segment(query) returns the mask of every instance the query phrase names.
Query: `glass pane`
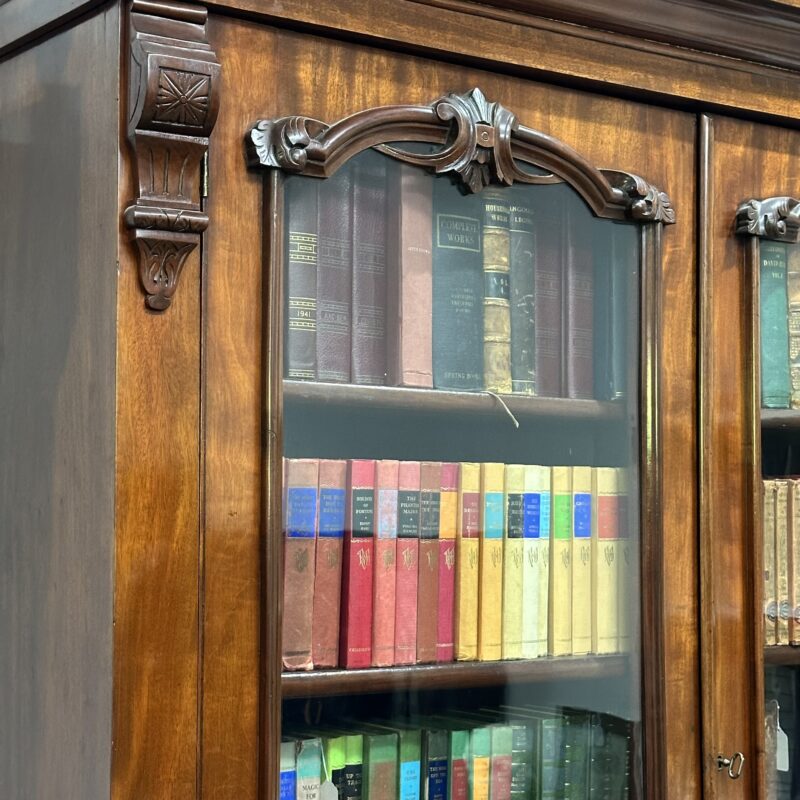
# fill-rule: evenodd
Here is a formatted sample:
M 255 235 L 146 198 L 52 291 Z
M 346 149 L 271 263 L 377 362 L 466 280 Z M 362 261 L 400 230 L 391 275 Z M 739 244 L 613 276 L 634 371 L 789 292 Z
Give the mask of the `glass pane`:
M 285 528 L 281 796 L 310 798 L 323 789 L 350 798 L 629 798 L 642 786 L 639 612 L 639 340 L 640 228 L 595 218 L 580 197 L 566 184 L 491 187 L 467 196 L 451 181 L 368 150 L 327 180 L 293 177 L 286 179 L 284 232 L 286 315 L 284 366 Z

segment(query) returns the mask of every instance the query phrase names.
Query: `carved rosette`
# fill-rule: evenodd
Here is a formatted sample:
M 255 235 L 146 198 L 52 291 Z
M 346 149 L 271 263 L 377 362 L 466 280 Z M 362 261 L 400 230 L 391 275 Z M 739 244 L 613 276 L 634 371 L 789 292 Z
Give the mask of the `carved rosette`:
M 736 218 L 736 234 L 752 235 L 768 239 L 792 243 L 797 243 L 800 238 L 800 200 L 789 197 L 773 197 L 762 200 L 752 199 L 742 204 L 737 211 Z
M 126 209 L 124 219 L 137 246 L 141 282 L 146 294 L 146 306 L 160 312 L 169 307 L 187 256 L 197 245 L 209 219 L 200 207 L 200 168 L 218 112 L 220 66 L 207 40 L 205 9 L 176 2 L 132 0 L 130 19 L 130 72 L 128 137 L 134 150 L 138 193 L 134 203 Z
M 457 176 L 464 191 L 477 193 L 490 184 L 511 185 L 515 183 L 542 184 L 566 181 L 578 191 L 598 216 L 649 223 L 672 224 L 676 215 L 667 194 L 634 174 L 595 168 L 568 145 L 541 132 L 522 126 L 512 112 L 495 102 L 489 102 L 479 88 L 475 88 L 464 94 L 449 93 L 427 106 L 397 105 L 364 110 L 331 125 L 307 117 L 297 116 L 258 121 L 246 139 L 250 166 L 274 168 L 315 177 L 326 177 L 334 173 L 342 163 L 370 146 L 400 161 L 424 167 L 436 173 L 449 173 Z M 404 149 L 398 142 L 426 142 L 436 146 L 429 154 Z

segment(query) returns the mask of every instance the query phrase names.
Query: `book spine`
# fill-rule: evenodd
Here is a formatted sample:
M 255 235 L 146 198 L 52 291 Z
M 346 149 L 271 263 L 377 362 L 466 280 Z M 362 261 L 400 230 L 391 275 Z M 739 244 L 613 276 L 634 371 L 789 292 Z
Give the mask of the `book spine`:
M 436 658 L 437 662 L 451 662 L 454 658 L 454 618 L 456 559 L 456 538 L 458 523 L 458 463 L 443 463 L 442 468 L 442 475 L 440 499 L 439 561 L 437 653 Z
M 509 218 L 510 210 L 507 193 L 502 190 L 486 190 L 482 193 L 483 205 L 483 275 L 484 279 L 483 312 L 483 339 L 484 387 L 493 392 L 510 393 L 512 388 L 510 359 L 511 355 L 510 279 L 509 262 Z
M 800 408 L 800 250 L 796 247 L 789 247 L 787 251 L 787 290 L 788 312 L 789 351 L 790 367 L 790 385 L 791 391 L 790 404 L 792 408 Z
M 351 334 L 353 215 L 352 210 L 353 190 L 351 169 L 346 166 L 329 178 L 319 182 L 317 277 L 317 330 L 316 351 L 318 380 L 334 382 L 350 382 Z
M 450 733 L 450 749 L 449 764 L 450 780 L 448 800 L 470 800 L 470 736 L 468 731 L 455 730 Z
M 421 731 L 402 729 L 399 735 L 399 775 L 398 796 L 399 800 L 420 800 L 422 780 L 421 749 Z
M 434 215 L 433 246 L 433 327 L 432 331 L 433 381 L 436 388 L 467 390 L 483 388 L 483 283 L 480 210 L 477 198 L 463 198 L 454 186 L 444 179 L 434 180 L 433 209 Z
M 333 785 L 337 792 L 338 797 L 344 798 L 346 755 L 346 740 L 344 736 L 335 736 L 323 739 L 324 765 L 325 779 L 330 781 Z
M 300 740 L 297 745 L 296 767 L 297 777 L 297 800 L 320 800 L 320 781 L 322 769 L 322 751 L 321 740 L 317 738 Z
M 342 560 L 346 505 L 346 474 L 347 466 L 345 460 L 331 460 L 321 459 L 319 463 L 319 503 L 312 622 L 312 657 L 315 668 L 332 668 L 338 664 L 338 656 Z
M 491 728 L 490 800 L 511 800 L 513 758 L 513 738 L 512 727 L 505 725 L 496 725 Z
M 365 151 L 354 163 L 353 207 L 352 340 L 352 381 L 357 384 L 382 385 L 386 383 L 386 302 L 387 296 L 386 276 L 387 158 L 372 151 Z
M 297 790 L 296 757 L 296 743 L 293 741 L 282 741 L 280 748 L 279 781 L 279 794 L 280 800 L 296 800 Z
M 557 466 L 552 468 L 552 539 L 551 546 L 548 648 L 549 655 L 570 655 L 572 646 L 572 571 L 571 567 L 572 551 L 572 467 Z
M 420 462 L 416 461 L 400 462 L 398 481 L 398 522 L 397 567 L 395 611 L 395 664 L 413 664 L 416 660 L 417 618 L 419 544 L 420 508 Z
M 439 555 L 440 499 L 442 464 L 438 462 L 422 462 L 420 470 L 420 531 L 418 581 L 417 627 L 417 648 L 416 659 L 418 663 L 431 663 L 437 660 Z
M 592 566 L 591 561 L 591 544 L 592 518 L 594 514 L 595 504 L 592 494 L 593 488 L 593 471 L 591 467 L 577 466 L 572 469 L 573 528 L 572 551 L 572 654 L 585 654 L 591 651 L 592 644 L 591 583 Z
M 548 654 L 548 644 L 549 570 L 551 483 L 550 468 L 536 465 L 529 465 L 524 468 L 523 521 L 523 558 L 522 615 L 522 658 L 535 658 Z
M 489 727 L 472 729 L 470 736 L 470 761 L 471 787 L 470 800 L 490 800 L 491 741 Z
M 617 564 L 618 572 L 618 639 L 620 652 L 629 652 L 631 647 L 631 638 L 634 626 L 635 611 L 640 599 L 634 595 L 634 578 L 638 571 L 636 552 L 636 542 L 632 534 L 631 507 L 629 501 L 628 471 L 620 467 L 617 473 L 618 487 L 618 507 L 619 539 Z
M 524 724 L 512 724 L 512 731 L 511 775 L 510 796 L 513 800 L 526 800 L 532 796 L 533 745 L 531 728 Z
M 791 625 L 790 644 L 800 644 L 800 480 L 792 480 L 790 484 L 790 500 L 791 504 L 790 515 L 791 526 L 789 537 L 791 551 L 790 555 L 791 571 L 791 604 L 792 612 L 790 620 Z
M 596 512 L 593 517 L 592 530 L 592 652 L 601 654 L 618 652 L 618 572 L 617 568 L 619 515 L 617 487 L 617 468 L 598 467 L 594 471 L 594 487 L 593 494 L 596 499 Z
M 535 299 L 534 292 L 535 270 L 534 262 L 536 249 L 533 208 L 524 200 L 528 192 L 524 189 L 514 193 L 510 207 L 509 226 L 510 235 L 509 240 L 511 360 L 511 375 L 512 393 L 535 394 Z
M 789 620 L 790 612 L 789 589 L 788 548 L 788 482 L 780 479 L 776 482 L 775 505 L 776 566 L 777 598 L 777 645 L 789 644 Z
M 377 521 L 375 547 L 373 607 L 374 611 L 372 653 L 372 666 L 390 666 L 394 664 L 395 650 L 395 611 L 398 514 L 398 485 L 399 461 L 385 460 L 376 463 Z
M 761 241 L 759 245 L 761 262 L 760 271 L 760 303 L 761 337 L 760 344 L 762 387 L 762 406 L 768 408 L 788 408 L 790 404 L 791 386 L 790 378 L 787 279 L 787 245 L 778 242 Z
M 372 600 L 375 511 L 375 460 L 351 460 L 348 466 L 348 495 L 347 526 L 344 547 L 344 552 L 340 642 L 340 666 L 347 668 L 363 668 L 371 665 L 372 620 L 373 616 Z
M 287 304 L 286 327 L 286 376 L 291 379 L 315 380 L 316 376 L 317 279 L 318 231 L 317 209 L 318 205 L 318 182 L 301 178 L 292 178 L 286 181 L 285 195 L 287 236 L 286 241 L 286 288 Z
M 424 800 L 448 800 L 448 735 L 446 731 L 425 731 L 424 761 L 423 778 L 424 789 L 423 796 Z
M 500 660 L 502 653 L 502 593 L 504 510 L 504 464 L 481 464 L 481 516 L 478 616 L 478 659 L 482 661 Z
M 317 525 L 318 476 L 319 463 L 317 459 L 288 459 L 286 463 L 286 507 L 284 550 L 284 606 L 282 636 L 282 654 L 283 668 L 287 670 L 309 670 L 313 668 L 312 653 L 312 623 L 314 582 L 315 544 Z
M 480 464 L 465 462 L 460 464 L 458 498 L 458 522 L 456 546 L 455 627 L 455 660 L 464 661 L 476 660 L 478 651 L 479 536 L 480 526 Z
M 762 497 L 762 507 L 763 565 L 764 585 L 763 589 L 765 645 L 776 645 L 777 623 L 777 596 L 775 532 L 775 480 L 764 480 L 762 484 L 763 488 Z
M 365 736 L 364 759 L 366 771 L 366 777 L 364 789 L 364 797 L 368 800 L 398 800 L 397 784 L 398 780 L 397 733 L 388 734 L 373 734 Z
M 505 533 L 503 545 L 502 608 L 502 658 L 506 660 L 522 658 L 522 625 L 524 541 L 523 537 L 524 517 L 524 479 L 525 467 L 521 465 L 505 465 Z
M 433 218 L 432 201 L 433 178 L 418 168 L 407 165 L 399 165 L 390 174 L 390 179 L 398 183 L 396 210 L 392 220 L 395 227 L 391 233 L 389 258 L 395 260 L 389 278 L 389 328 L 387 334 L 389 380 L 392 385 L 428 388 L 433 386 L 432 363 L 432 222 Z
M 354 734 L 345 736 L 344 792 L 340 797 L 344 800 L 360 800 L 364 797 L 363 776 L 363 734 Z

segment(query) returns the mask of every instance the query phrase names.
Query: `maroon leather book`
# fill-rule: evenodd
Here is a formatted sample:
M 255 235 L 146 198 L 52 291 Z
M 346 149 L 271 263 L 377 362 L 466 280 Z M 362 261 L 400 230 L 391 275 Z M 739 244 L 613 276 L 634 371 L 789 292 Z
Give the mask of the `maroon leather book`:
M 317 217 L 319 181 L 300 177 L 293 177 L 286 180 L 285 197 L 285 219 L 286 241 L 285 248 L 286 270 L 286 332 L 285 373 L 287 378 L 314 380 L 316 376 L 317 277 L 318 221 Z
M 312 624 L 312 657 L 315 668 L 337 667 L 338 659 L 342 556 L 345 523 L 346 499 L 346 462 L 342 460 L 319 459 L 319 474 L 318 516 Z
M 387 355 L 389 383 L 393 385 L 429 388 L 433 386 L 432 363 L 432 200 L 433 178 L 421 169 L 407 165 L 396 165 L 390 171 L 390 235 L 388 289 Z
M 315 539 L 317 519 L 318 473 L 319 462 L 315 459 L 287 459 L 285 472 L 283 609 L 282 624 L 282 661 L 284 670 L 309 670 L 313 669 L 312 652 L 312 610 L 314 591 L 315 553 Z
M 398 525 L 395 615 L 395 664 L 411 664 L 416 663 L 417 611 L 419 545 L 420 487 L 420 461 L 411 461 L 399 463 L 398 486 Z
M 351 460 L 348 465 L 348 487 L 343 568 L 339 660 L 343 668 L 362 668 L 371 666 L 373 561 L 375 509 L 375 460 Z
M 565 324 L 564 346 L 565 380 L 564 393 L 568 398 L 589 399 L 594 398 L 594 350 L 593 327 L 594 293 L 594 264 L 591 235 L 593 228 L 591 214 L 578 197 L 574 196 L 570 200 L 568 208 L 569 221 L 567 227 L 569 233 L 564 270 L 564 294 Z
M 399 462 L 392 460 L 377 461 L 376 470 L 376 492 L 377 514 L 374 573 L 373 602 L 374 618 L 373 623 L 372 666 L 391 666 L 394 662 L 397 535 L 398 473 Z
M 416 662 L 421 663 L 431 663 L 436 661 L 437 651 L 438 616 L 438 604 L 440 493 L 442 469 L 442 464 L 438 462 L 422 462 L 420 469 L 420 530 L 417 617 L 417 647 Z
M 351 370 L 351 324 L 353 220 L 352 209 L 352 168 L 346 165 L 331 177 L 319 182 L 317 274 L 317 336 L 316 340 L 317 378 L 322 381 L 349 382 Z
M 447 662 L 454 660 L 454 612 L 455 590 L 455 550 L 457 527 L 458 463 L 443 463 L 441 469 L 439 548 L 438 614 L 437 623 L 437 652 L 436 661 Z
M 351 380 L 357 384 L 383 385 L 386 381 L 386 300 L 387 158 L 369 150 L 360 154 L 354 161 L 353 206 L 353 272 L 352 295 L 352 347 Z

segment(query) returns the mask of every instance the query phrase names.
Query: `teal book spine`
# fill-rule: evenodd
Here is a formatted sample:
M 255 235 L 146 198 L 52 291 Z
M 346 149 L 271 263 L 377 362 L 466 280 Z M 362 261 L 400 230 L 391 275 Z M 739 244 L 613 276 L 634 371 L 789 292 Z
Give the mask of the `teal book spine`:
M 761 403 L 764 408 L 789 408 L 791 392 L 789 349 L 787 267 L 787 245 L 777 242 L 761 241 L 760 246 L 760 309 Z
M 421 764 L 421 730 L 399 730 L 399 747 L 398 796 L 399 800 L 420 800 L 420 792 L 422 783 Z
M 320 738 L 312 738 L 299 741 L 297 745 L 296 765 L 297 785 L 297 800 L 319 800 L 322 768 L 322 744 Z
M 590 720 L 588 714 L 581 712 L 574 712 L 567 715 L 564 722 L 565 742 L 567 751 L 565 800 L 586 800 L 589 788 L 590 754 L 589 740 L 590 734 Z
M 511 381 L 513 393 L 535 394 L 535 235 L 534 214 L 529 198 L 531 186 L 512 189 L 510 212 L 510 254 L 509 258 L 510 278 Z
M 569 758 L 564 733 L 564 720 L 560 717 L 542 718 L 541 725 L 541 758 L 540 765 L 541 785 L 540 796 L 541 800 L 564 800 L 567 781 L 567 771 Z
M 510 792 L 511 800 L 526 800 L 531 797 L 532 786 L 533 742 L 532 728 L 527 725 L 515 722 L 511 725 L 512 739 L 511 779 Z
M 365 776 L 363 797 L 367 800 L 398 800 L 398 737 L 395 732 L 385 734 L 368 734 L 364 736 L 364 754 Z

